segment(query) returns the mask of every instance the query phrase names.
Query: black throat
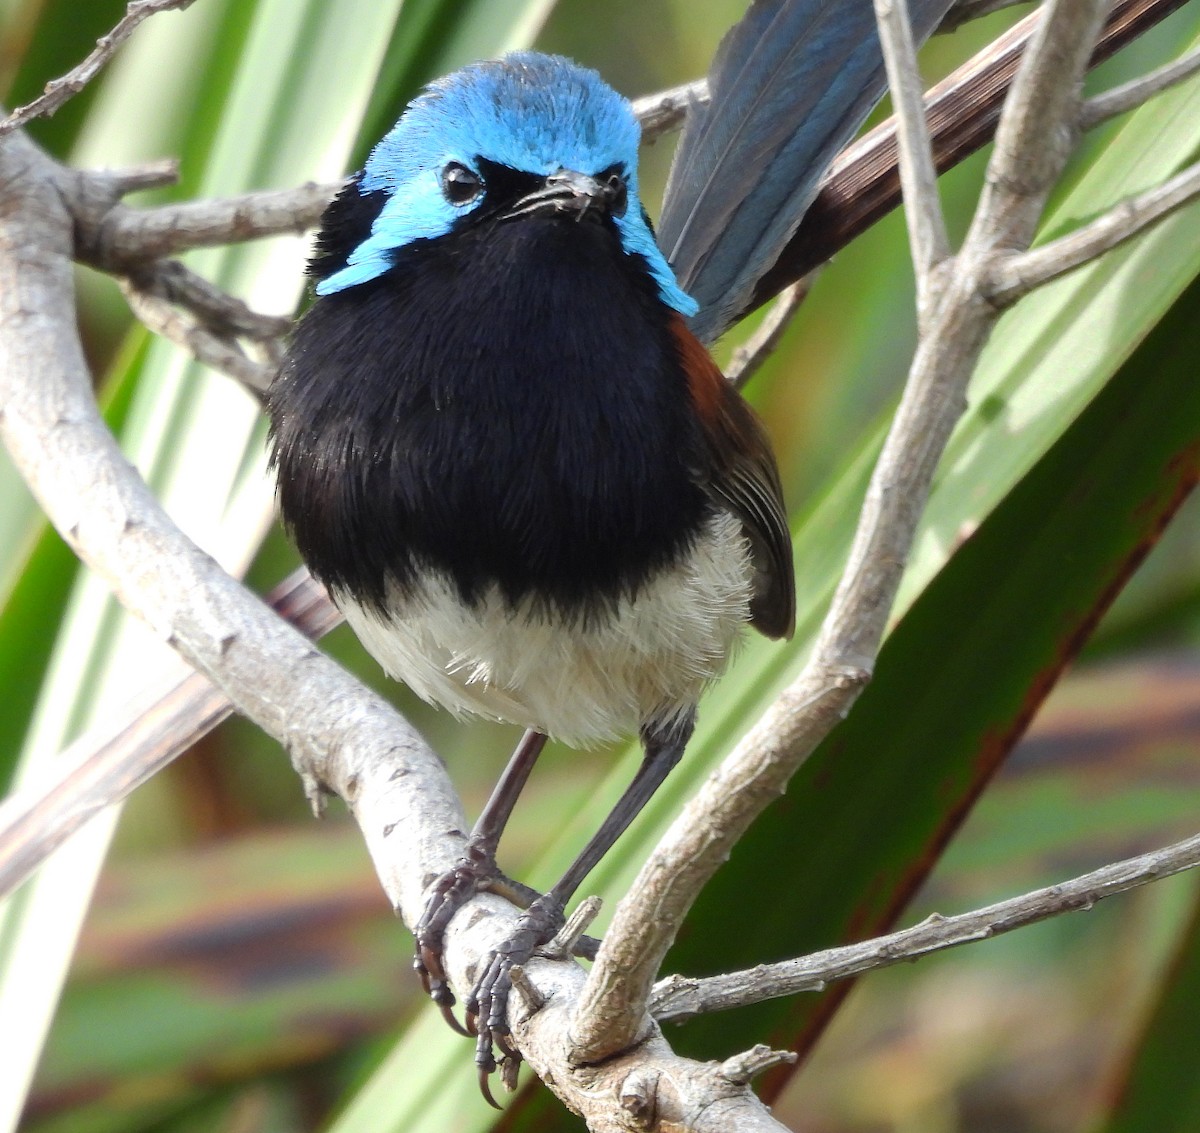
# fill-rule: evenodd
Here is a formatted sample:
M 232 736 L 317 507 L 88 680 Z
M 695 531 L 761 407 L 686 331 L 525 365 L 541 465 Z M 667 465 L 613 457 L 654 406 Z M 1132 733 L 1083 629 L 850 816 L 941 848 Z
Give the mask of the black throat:
M 477 602 L 494 585 L 510 604 L 530 597 L 563 614 L 588 614 L 638 590 L 654 572 L 679 560 L 709 512 L 699 480 L 705 457 L 670 319 L 642 258 L 624 253 L 614 223 L 534 216 L 507 222 L 490 221 L 398 250 L 393 267 L 377 280 L 318 299 L 302 320 L 268 399 L 282 513 L 312 571 L 332 588 L 382 610 L 393 587 L 406 593 L 425 570 L 444 573 L 467 603 Z M 352 189 L 350 203 L 331 207 L 313 266 L 318 275 L 335 271 L 367 231 L 381 203 Z

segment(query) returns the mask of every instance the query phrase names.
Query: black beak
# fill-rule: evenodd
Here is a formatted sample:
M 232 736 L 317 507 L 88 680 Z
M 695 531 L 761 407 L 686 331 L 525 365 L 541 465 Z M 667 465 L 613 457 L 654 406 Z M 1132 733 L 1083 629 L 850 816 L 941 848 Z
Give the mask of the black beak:
M 616 172 L 606 172 L 593 176 L 566 169 L 560 169 L 546 178 L 543 186 L 518 200 L 511 209 L 501 215 L 503 220 L 536 214 L 572 214 L 579 220 L 609 216 L 619 217 L 624 214 L 627 203 L 627 191 L 624 178 Z

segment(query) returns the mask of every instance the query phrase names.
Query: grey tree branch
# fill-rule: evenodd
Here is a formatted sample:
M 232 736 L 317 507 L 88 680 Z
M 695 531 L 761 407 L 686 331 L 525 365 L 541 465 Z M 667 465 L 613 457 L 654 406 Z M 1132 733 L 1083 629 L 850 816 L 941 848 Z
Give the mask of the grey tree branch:
M 81 249 L 81 259 L 100 270 L 126 274 L 132 267 L 194 249 L 287 234 L 300 234 L 315 226 L 325 208 L 344 183 L 308 183 L 291 189 L 262 191 L 225 198 L 217 198 L 146 208 L 99 202 L 81 216 L 88 239 Z
M 466 820 L 440 761 L 392 708 L 351 678 L 225 573 L 174 526 L 119 449 L 98 415 L 76 330 L 72 274 L 72 204 L 80 179 L 61 169 L 16 132 L 0 144 L 0 321 L 0 439 L 62 536 L 126 606 L 216 685 L 232 705 L 286 745 L 312 798 L 330 790 L 344 799 L 361 828 L 387 897 L 410 926 L 423 910 L 426 887 L 458 858 L 465 844 Z M 518 1020 L 514 1029 L 523 1055 L 571 1109 L 583 1114 L 593 1130 L 649 1128 L 652 1121 L 706 1133 L 735 1128 L 764 1133 L 781 1129 L 745 1083 L 758 1056 L 733 1060 L 724 1067 L 676 1057 L 653 1025 L 639 1043 L 602 1068 L 579 1067 L 568 1059 L 567 1024 L 585 975 L 572 961 L 537 959 L 525 967 L 546 999 L 542 1009 Z M 482 957 L 515 929 L 518 911 L 500 898 L 481 893 L 454 919 L 445 937 L 446 962 L 456 988 L 467 988 Z M 214 697 L 203 708 L 209 716 L 225 711 Z
M 951 253 L 937 187 L 937 178 L 926 115 L 923 84 L 919 73 L 906 0 L 875 0 L 875 9 L 885 64 L 895 112 L 899 150 L 899 170 L 916 281 L 918 324 L 925 327 L 932 316 L 932 305 L 936 271 Z
M 1135 79 L 1087 100 L 1082 106 L 1080 114 L 1080 129 L 1087 131 L 1105 121 L 1136 108 L 1155 96 L 1184 81 L 1200 70 L 1200 48 L 1196 48 L 1177 59 Z
M 771 998 L 824 990 L 827 984 L 961 945 L 984 940 L 1067 912 L 1088 910 L 1099 900 L 1200 866 L 1200 834 L 1156 850 L 1111 864 L 1072 879 L 949 918 L 934 913 L 916 926 L 854 944 L 813 953 L 800 958 L 698 980 L 673 975 L 655 985 L 650 1010 L 658 1022 L 681 1021 L 699 1014 L 747 1005 Z
M 101 811 L 121 801 L 194 744 L 233 712 L 231 700 L 199 672 L 191 672 L 159 695 L 123 709 L 114 721 L 85 732 L 44 769 L 44 775 L 0 801 L 0 901 L 16 890 L 52 851 Z M 267 599 L 272 608 L 311 638 L 319 638 L 342 620 L 321 587 L 303 569 L 279 586 Z
M 134 288 L 186 309 L 215 333 L 265 342 L 270 342 L 286 336 L 292 328 L 291 317 L 266 315 L 252 309 L 243 301 L 225 292 L 177 260 L 166 260 L 151 263 L 135 270 L 129 278 Z
M 780 293 L 753 334 L 733 351 L 725 376 L 730 383 L 739 388 L 747 383 L 776 349 L 803 301 L 807 296 L 815 274 L 791 285 Z
M 264 315 L 220 289 L 178 261 L 168 260 L 137 267 L 131 276 L 118 277 L 132 311 L 149 329 L 176 343 L 204 363 L 234 378 L 256 396 L 263 396 L 282 357 L 284 339 L 291 329 L 291 318 Z M 250 354 L 243 346 L 243 339 L 250 348 Z
M 171 10 L 182 10 L 190 6 L 193 0 L 132 0 L 127 5 L 126 13 L 113 29 L 98 41 L 96 47 L 80 64 L 65 75 L 47 83 L 43 94 L 32 102 L 13 111 L 0 124 L 0 138 L 37 117 L 53 115 L 59 108 L 82 90 L 111 59 L 119 48 L 142 22 L 156 13 Z
M 195 319 L 189 317 L 160 295 L 141 289 L 126 279 L 120 285 L 132 312 L 147 328 L 179 346 L 202 363 L 233 378 L 260 398 L 264 395 L 274 374 L 275 367 L 250 359 L 234 338 L 217 334 Z
M 846 569 L 807 667 L 692 798 L 654 851 L 618 908 L 600 949 L 572 1027 L 576 1062 L 598 1062 L 633 1043 L 646 1024 L 650 991 L 662 961 L 695 898 L 751 822 L 784 788 L 793 773 L 850 708 L 869 678 L 940 454 L 964 406 L 968 378 L 999 312 L 982 291 L 988 263 L 999 249 L 1028 247 L 1046 195 L 1068 153 L 1081 78 L 1106 6 L 1102 0 L 1052 0 L 1026 51 L 1003 115 L 981 202 L 967 240 L 940 280 L 897 413 L 870 484 Z
M 1065 274 L 1144 232 L 1180 209 L 1200 199 L 1200 163 L 1195 163 L 1162 184 L 1124 202 L 1067 235 L 1031 250 L 998 259 L 991 269 L 986 286 L 990 297 L 999 304 L 1009 305 L 1034 289 Z
M 651 142 L 664 135 L 681 127 L 691 107 L 708 102 L 709 94 L 706 79 L 701 79 L 633 100 L 633 109 L 642 127 L 642 138 L 644 142 Z

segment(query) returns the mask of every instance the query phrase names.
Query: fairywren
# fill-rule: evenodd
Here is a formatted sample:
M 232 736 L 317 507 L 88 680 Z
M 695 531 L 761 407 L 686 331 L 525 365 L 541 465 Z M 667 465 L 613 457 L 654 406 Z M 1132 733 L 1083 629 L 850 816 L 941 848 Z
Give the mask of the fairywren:
M 776 465 L 763 428 L 688 327 L 697 305 L 681 287 L 656 242 L 637 187 L 639 127 L 628 103 L 594 73 L 561 57 L 520 53 L 467 67 L 427 87 L 327 209 L 310 266 L 316 293 L 268 396 L 282 515 L 305 560 L 383 669 L 422 697 L 451 711 L 521 724 L 529 730 L 469 841 L 463 863 L 436 885 L 418 932 L 418 967 L 436 1000 L 452 1005 L 440 959 L 441 935 L 454 912 L 479 888 L 496 888 L 528 904 L 515 935 L 497 950 L 466 1007 L 478 1034 L 480 1071 L 493 1070 L 493 1042 L 506 1053 L 508 970 L 555 933 L 566 901 L 679 759 L 692 731 L 699 696 L 721 673 L 745 624 L 775 638 L 791 634 L 795 609 L 792 552 Z M 546 736 L 584 748 L 637 733 L 645 760 L 613 812 L 558 884 L 541 897 L 502 877 L 493 858 L 500 832 Z

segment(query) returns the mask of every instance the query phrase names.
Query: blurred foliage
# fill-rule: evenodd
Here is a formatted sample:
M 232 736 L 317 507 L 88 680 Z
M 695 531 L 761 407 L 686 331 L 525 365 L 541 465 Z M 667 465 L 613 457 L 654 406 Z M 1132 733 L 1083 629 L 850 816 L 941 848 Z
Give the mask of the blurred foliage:
M 1172 313 L 1147 343 L 1127 316 L 1136 296 L 1114 297 L 1096 316 L 1112 364 L 1060 405 L 1054 372 L 1041 378 L 1045 444 L 972 424 L 999 455 L 956 488 L 952 461 L 939 478 L 947 516 L 961 503 L 973 522 L 944 521 L 954 538 L 927 541 L 876 689 L 847 725 L 858 754 L 804 772 L 809 789 L 843 778 L 836 800 L 852 812 L 865 863 L 911 866 L 911 845 L 887 852 L 853 790 L 859 778 L 905 828 L 941 831 L 911 876 L 918 881 L 959 818 L 966 820 L 904 917 L 960 911 L 1190 833 L 1200 786 L 1194 753 L 1200 727 L 1200 555 L 1195 504 L 1187 505 L 1099 628 L 1089 660 L 1064 681 L 977 807 L 966 815 L 980 778 L 918 798 L 938 782 L 929 766 L 954 754 L 943 734 L 920 730 L 955 713 L 977 724 L 991 695 L 1039 670 L 1040 659 L 1011 660 L 1038 633 L 1054 642 L 1053 601 L 1078 605 L 1081 622 L 1107 602 L 1103 568 L 1131 564 L 1136 552 L 1103 524 L 1107 486 L 1125 458 L 1107 441 L 1140 412 L 1148 441 L 1123 433 L 1129 460 L 1195 435 L 1188 369 L 1200 346 L 1187 249 L 1200 246 L 1193 209 L 1165 253 L 1181 276 L 1173 292 L 1145 256 L 1129 289 L 1163 296 Z M 390 915 L 355 832 L 341 816 L 314 826 L 286 758 L 251 726 L 233 720 L 133 798 L 120 825 L 24 1117 L 27 1130 L 255 1130 L 340 1129 L 575 1129 L 578 1123 L 531 1086 L 499 1125 L 475 1093 L 469 1048 L 417 1001 L 406 934 Z M 1191 1010 L 1196 978 L 1195 882 L 1185 877 L 1036 928 L 862 981 L 794 1079 L 772 1082 L 778 1115 L 798 1131 L 1060 1131 L 1093 1129 L 1119 1093 L 1113 1131 L 1191 1129 L 1181 1102 L 1200 1044 Z M 491 3 L 485 0 L 409 0 L 390 14 L 368 0 L 198 0 L 187 13 L 159 16 L 95 85 L 31 133 L 58 156 L 111 164 L 174 153 L 183 157 L 181 195 L 292 183 L 352 166 L 421 82 L 470 58 L 529 41 L 595 66 L 630 96 L 700 75 L 740 0 Z M 772 430 L 794 516 L 810 620 L 819 617 L 862 478 L 912 352 L 912 289 L 901 217 L 891 216 L 835 259 L 750 394 Z M 855 874 L 848 854 L 812 841 L 826 810 L 819 792 L 789 798 L 756 830 L 701 907 L 677 958 L 691 973 L 831 942 L 846 926 L 806 897 L 800 878 L 816 877 L 851 908 L 869 900 L 898 913 L 905 886 Z M 0 722 L 0 773 L 11 775 L 75 598 L 75 567 L 6 466 L 0 462 L 0 682 L 9 694 Z M 81 273 L 81 327 L 113 427 L 149 432 L 157 414 L 204 444 L 196 367 L 166 382 L 167 350 L 149 345 L 107 283 Z M 627 770 L 628 752 L 579 757 L 554 748 L 539 768 L 502 849 L 507 869 L 545 884 Z M 705 708 L 706 733 L 651 811 L 588 885 L 612 899 L 695 777 L 734 740 L 801 658 L 755 642 Z M 8 0 L 0 5 L 0 78 L 13 105 L 74 64 L 124 9 L 120 0 Z M 387 683 L 344 629 L 325 647 L 400 704 L 445 757 L 471 811 L 478 808 L 516 736 L 507 727 L 456 724 Z M 300 247 L 201 264 L 208 273 L 263 306 L 288 307 L 299 293 Z M 1200 25 L 1194 2 L 1089 80 L 1093 89 L 1125 79 L 1179 52 Z M 796 1040 L 811 1007 L 782 1004 L 767 1025 L 730 1015 L 707 1024 L 728 1042 Z M 922 58 L 932 82 L 1008 25 L 1010 11 L 933 42 Z M 1088 139 L 1055 199 L 1062 205 L 1121 142 L 1122 121 Z M 982 155 L 942 179 L 951 228 L 961 233 L 980 183 Z M 247 570 L 250 584 L 265 590 L 296 563 L 288 543 L 272 529 Z M 260 431 L 251 423 L 239 448 L 217 453 L 233 485 L 258 474 Z M 244 560 L 257 537 L 263 490 L 245 503 L 229 488 Z M 669 140 L 648 148 L 644 181 L 652 213 L 669 163 Z M 702 1024 L 671 1036 L 718 1054 Z M 1087 545 L 1079 556 L 1048 550 L 1057 540 Z M 347 45 L 372 20 L 372 48 Z M 973 622 L 974 606 L 997 610 L 990 625 Z M 1111 515 L 1139 518 L 1112 495 Z M 958 740 L 964 760 L 982 744 Z

